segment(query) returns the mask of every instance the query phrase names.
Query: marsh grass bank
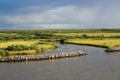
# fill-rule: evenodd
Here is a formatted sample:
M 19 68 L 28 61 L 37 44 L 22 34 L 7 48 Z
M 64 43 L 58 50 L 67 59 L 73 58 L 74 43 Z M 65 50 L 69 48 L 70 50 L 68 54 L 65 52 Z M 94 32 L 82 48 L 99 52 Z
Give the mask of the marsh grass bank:
M 81 45 L 85 45 L 99 47 L 106 48 L 110 48 L 120 46 L 120 39 L 104 39 L 100 40 L 88 39 L 69 39 L 65 42 L 68 43 Z
M 56 48 L 58 47 L 53 44 L 54 43 L 44 42 L 42 40 L 42 42 L 39 40 L 30 40 L 32 41 L 28 40 L 24 41 L 25 40 L 16 40 L 14 41 L 1 42 L 0 45 L 0 56 L 3 57 L 8 56 L 23 55 L 35 55 L 39 53 L 43 53 L 43 52 L 51 50 Z

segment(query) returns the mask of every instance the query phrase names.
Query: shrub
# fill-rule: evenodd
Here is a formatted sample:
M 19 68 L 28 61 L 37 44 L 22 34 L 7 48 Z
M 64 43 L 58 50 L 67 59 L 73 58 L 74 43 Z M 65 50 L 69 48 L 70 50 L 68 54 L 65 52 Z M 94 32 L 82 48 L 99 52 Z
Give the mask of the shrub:
M 62 44 L 64 44 L 66 40 L 67 39 L 61 39 L 58 41 Z
M 7 50 L 0 49 L 0 56 L 5 57 L 5 56 L 9 56 L 9 54 Z
M 5 50 L 12 51 L 18 51 L 31 50 L 35 50 L 36 48 L 36 46 L 32 46 L 20 45 L 11 45 L 12 46 L 8 46 L 6 49 L 5 47 Z

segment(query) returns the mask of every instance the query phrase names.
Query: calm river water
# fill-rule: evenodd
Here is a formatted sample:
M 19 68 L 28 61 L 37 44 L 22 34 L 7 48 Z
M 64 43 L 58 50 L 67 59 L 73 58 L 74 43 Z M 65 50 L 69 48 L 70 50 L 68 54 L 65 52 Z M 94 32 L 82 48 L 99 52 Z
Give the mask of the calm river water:
M 120 54 L 108 54 L 104 52 L 104 49 L 100 48 L 86 46 L 72 45 L 62 45 L 61 47 L 57 49 L 52 51 L 46 52 L 46 54 L 64 51 L 77 51 L 82 50 L 87 52 L 88 54 L 88 55 L 80 57 L 68 58 L 59 59 L 40 61 L 31 62 L 13 63 L 0 63 L 0 80 L 120 80 Z

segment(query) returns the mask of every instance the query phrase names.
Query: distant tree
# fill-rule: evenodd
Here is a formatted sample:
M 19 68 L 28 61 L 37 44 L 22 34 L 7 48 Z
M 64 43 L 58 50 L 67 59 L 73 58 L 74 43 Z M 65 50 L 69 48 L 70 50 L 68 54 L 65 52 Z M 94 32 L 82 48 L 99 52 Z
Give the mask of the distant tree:
M 88 38 L 87 34 L 82 34 L 83 39 L 84 38 Z
M 62 44 L 64 44 L 67 39 L 66 39 L 63 38 L 58 41 Z

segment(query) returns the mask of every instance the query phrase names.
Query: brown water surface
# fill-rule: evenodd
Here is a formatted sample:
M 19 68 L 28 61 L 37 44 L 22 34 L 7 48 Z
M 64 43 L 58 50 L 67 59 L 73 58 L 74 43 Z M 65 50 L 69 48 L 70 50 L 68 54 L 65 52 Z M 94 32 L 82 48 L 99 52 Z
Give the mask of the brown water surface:
M 46 54 L 53 53 L 55 53 L 63 51 L 78 51 L 80 50 L 87 51 L 88 55 L 86 56 L 70 58 L 57 59 L 51 60 L 39 61 L 31 62 L 13 63 L 0 63 L 0 80 L 120 80 L 120 55 L 119 53 L 115 54 L 108 54 L 104 52 L 104 49 L 100 48 L 86 46 L 72 45 L 62 45 L 61 47 L 57 49 L 52 51 L 46 52 Z

